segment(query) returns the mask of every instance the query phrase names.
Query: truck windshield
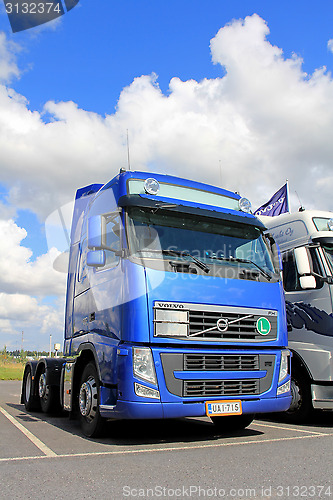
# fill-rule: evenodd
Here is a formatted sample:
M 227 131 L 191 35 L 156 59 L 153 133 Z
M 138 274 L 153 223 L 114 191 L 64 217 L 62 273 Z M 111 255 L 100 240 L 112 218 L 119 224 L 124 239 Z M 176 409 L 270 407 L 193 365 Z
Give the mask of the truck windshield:
M 162 259 L 175 265 L 179 262 L 187 261 L 191 266 L 201 269 L 208 274 L 212 266 L 233 268 L 239 270 L 240 267 L 247 269 L 268 279 L 275 273 L 270 253 L 263 239 L 261 230 L 256 227 L 240 223 L 206 217 L 200 217 L 179 212 L 175 213 L 167 210 L 129 207 L 127 219 L 129 246 L 132 255 L 137 256 L 144 255 L 145 259 Z

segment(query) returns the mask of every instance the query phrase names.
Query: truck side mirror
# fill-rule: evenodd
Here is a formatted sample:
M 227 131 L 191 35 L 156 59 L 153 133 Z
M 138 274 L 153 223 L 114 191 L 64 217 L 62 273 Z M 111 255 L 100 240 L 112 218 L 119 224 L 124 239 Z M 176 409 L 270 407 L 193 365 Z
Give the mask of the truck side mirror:
M 295 248 L 294 252 L 297 270 L 300 275 L 309 275 L 311 274 L 311 270 L 307 251 L 305 247 L 297 247 L 299 248 Z
M 300 276 L 300 285 L 302 289 L 316 289 L 316 280 L 312 273 L 310 265 L 309 258 L 307 251 L 305 247 L 299 247 L 294 250 L 295 261 L 298 273 Z
M 314 276 L 301 276 L 299 279 L 301 288 L 304 289 L 315 289 L 316 287 L 316 281 Z
M 88 222 L 88 248 L 94 250 L 103 250 L 106 246 L 106 222 L 105 217 L 100 215 L 89 217 Z
M 105 266 L 106 258 L 104 250 L 95 250 L 93 251 L 88 251 L 87 254 L 87 266 L 95 267 L 96 268 Z

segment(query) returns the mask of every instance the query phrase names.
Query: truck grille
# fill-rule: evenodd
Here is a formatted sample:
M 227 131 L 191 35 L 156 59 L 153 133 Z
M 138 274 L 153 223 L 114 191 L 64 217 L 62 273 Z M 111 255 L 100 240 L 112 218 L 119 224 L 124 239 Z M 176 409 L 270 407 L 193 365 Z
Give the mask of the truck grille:
M 190 349 L 183 352 L 162 352 L 160 356 L 167 389 L 170 393 L 180 397 L 202 398 L 232 396 L 256 396 L 266 391 L 271 387 L 274 373 L 276 358 L 275 354 L 270 353 L 232 352 L 202 352 Z
M 184 397 L 215 397 L 230 396 L 253 395 L 259 394 L 259 384 L 258 380 L 214 380 L 206 381 L 201 380 L 197 381 L 184 381 Z
M 275 340 L 277 336 L 277 310 L 265 309 L 185 303 L 159 302 L 157 300 L 154 304 L 154 336 L 165 337 L 183 338 L 192 341 L 218 341 L 239 343 L 244 342 L 265 342 Z
M 259 315 L 251 315 L 251 317 L 246 317 L 247 315 L 236 313 L 226 313 L 199 311 L 189 310 L 189 336 L 195 338 L 211 339 L 216 338 L 223 340 L 237 340 L 254 341 L 258 339 L 263 340 L 263 337 L 257 331 L 256 326 Z M 221 318 L 229 323 L 226 331 L 222 332 L 218 329 L 217 324 Z
M 195 370 L 199 371 L 209 370 L 215 371 L 217 370 L 232 371 L 249 370 L 247 371 L 255 370 L 259 370 L 259 355 L 221 355 L 219 354 L 215 355 L 193 354 L 184 354 L 184 370 Z

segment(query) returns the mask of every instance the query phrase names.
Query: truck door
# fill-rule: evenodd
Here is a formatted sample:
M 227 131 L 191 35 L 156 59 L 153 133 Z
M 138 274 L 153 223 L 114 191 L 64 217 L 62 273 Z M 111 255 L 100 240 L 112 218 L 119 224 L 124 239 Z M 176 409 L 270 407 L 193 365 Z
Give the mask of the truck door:
M 288 328 L 289 347 L 297 352 L 306 363 L 314 379 L 320 380 L 324 380 L 326 376 L 324 373 L 325 368 L 316 356 L 320 356 L 319 352 L 325 350 L 328 346 L 333 344 L 333 326 L 332 303 L 330 285 L 318 277 L 316 277 L 316 288 L 308 290 L 301 288 L 293 250 L 285 253 L 283 257 L 283 272 L 284 286 L 286 294 L 286 304 Z M 324 259 L 321 247 L 311 246 L 307 248 L 310 259 L 311 266 L 313 272 L 322 276 L 326 276 Z
M 87 248 L 87 238 L 84 234 L 79 245 L 78 265 L 74 299 L 74 335 L 83 334 L 89 332 L 89 320 L 88 315 L 91 308 L 89 308 L 89 291 L 90 287 L 86 262 Z

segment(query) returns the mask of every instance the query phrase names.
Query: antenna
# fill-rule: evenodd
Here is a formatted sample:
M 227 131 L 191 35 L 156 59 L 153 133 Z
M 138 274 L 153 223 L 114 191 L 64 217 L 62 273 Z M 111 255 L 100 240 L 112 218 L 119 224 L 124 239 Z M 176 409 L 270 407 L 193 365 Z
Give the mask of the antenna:
M 295 189 L 295 193 L 298 199 L 300 205 L 299 210 L 299 212 L 301 212 L 305 210 L 305 209 L 302 204 L 300 199 L 296 190 Z
M 128 129 L 126 130 L 127 134 L 127 154 L 128 168 L 129 172 L 131 170 L 130 161 L 130 157 L 129 140 Z
M 286 191 L 287 203 L 288 213 L 291 213 L 290 198 L 289 185 L 289 181 L 290 180 L 286 179 Z

